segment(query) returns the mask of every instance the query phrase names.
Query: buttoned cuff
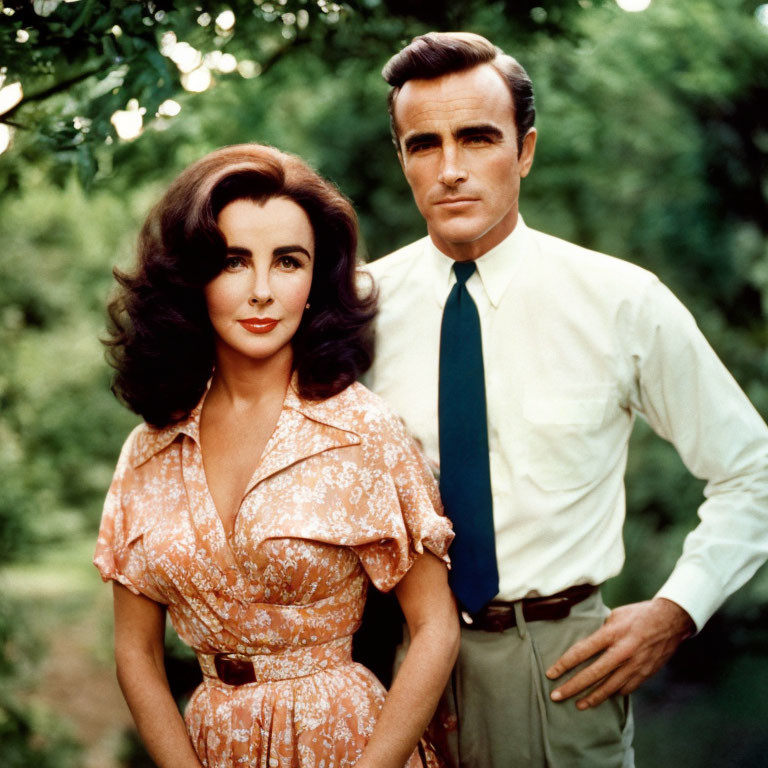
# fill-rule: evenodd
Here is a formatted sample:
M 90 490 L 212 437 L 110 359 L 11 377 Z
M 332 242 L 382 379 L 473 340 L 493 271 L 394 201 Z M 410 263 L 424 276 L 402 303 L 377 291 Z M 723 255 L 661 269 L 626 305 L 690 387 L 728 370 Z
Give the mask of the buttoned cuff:
M 692 563 L 677 563 L 677 565 L 668 579 L 656 595 L 674 602 L 688 613 L 696 626 L 698 633 L 709 619 L 720 606 L 723 600 L 722 586 L 707 571 Z

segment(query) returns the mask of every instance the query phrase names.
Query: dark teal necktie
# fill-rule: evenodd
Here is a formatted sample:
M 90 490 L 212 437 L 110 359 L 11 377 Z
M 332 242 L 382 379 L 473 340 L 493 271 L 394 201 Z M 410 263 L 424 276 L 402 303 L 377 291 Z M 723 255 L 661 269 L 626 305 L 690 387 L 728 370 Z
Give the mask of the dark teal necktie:
M 480 322 L 476 306 L 466 287 L 466 282 L 476 269 L 475 262 L 454 262 L 453 267 L 457 280 L 448 297 L 443 313 L 440 344 L 438 416 L 439 420 L 440 490 L 446 513 L 453 523 L 456 536 L 450 551 L 452 563 L 450 578 L 452 588 L 463 608 L 473 614 L 498 594 L 499 582 L 496 560 L 490 475 L 486 401 Z

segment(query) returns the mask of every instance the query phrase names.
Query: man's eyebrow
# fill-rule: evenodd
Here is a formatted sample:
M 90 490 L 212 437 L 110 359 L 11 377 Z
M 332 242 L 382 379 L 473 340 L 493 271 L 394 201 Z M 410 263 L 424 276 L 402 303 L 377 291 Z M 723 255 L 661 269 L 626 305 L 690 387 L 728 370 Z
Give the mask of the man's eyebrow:
M 404 139 L 404 146 L 406 150 L 410 150 L 414 145 L 422 143 L 439 142 L 440 138 L 437 133 L 431 133 L 426 132 L 422 133 L 414 134 Z
M 293 253 L 300 252 L 306 255 L 308 259 L 312 260 L 312 256 L 307 249 L 300 245 L 296 244 L 297 245 L 291 245 L 281 246 L 273 250 L 273 255 L 276 256 L 288 255 Z
M 465 126 L 457 130 L 455 134 L 456 138 L 460 139 L 478 135 L 484 135 L 500 139 L 504 137 L 504 132 L 496 126 L 491 124 L 479 124 L 477 125 Z

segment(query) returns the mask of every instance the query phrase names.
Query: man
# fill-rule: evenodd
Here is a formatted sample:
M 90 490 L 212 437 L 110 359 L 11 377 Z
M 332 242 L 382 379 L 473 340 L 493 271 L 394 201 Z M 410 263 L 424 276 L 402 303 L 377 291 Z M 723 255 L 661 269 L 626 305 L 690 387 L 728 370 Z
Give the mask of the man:
M 399 160 L 429 235 L 370 265 L 380 293 L 376 359 L 368 383 L 398 410 L 431 459 L 440 463 L 441 493 L 458 534 L 452 551 L 452 585 L 463 610 L 462 648 L 449 697 L 459 719 L 455 758 L 460 765 L 481 768 L 520 766 L 633 766 L 628 694 L 659 669 L 684 639 L 699 630 L 728 594 L 748 580 L 768 555 L 768 429 L 702 336 L 689 313 L 654 276 L 640 268 L 528 229 L 517 211 L 521 180 L 531 171 L 536 142 L 532 85 L 523 68 L 484 38 L 466 33 L 432 33 L 415 39 L 389 61 L 383 73 L 390 86 L 390 116 Z M 637 413 L 659 434 L 673 443 L 692 473 L 708 480 L 700 517 L 670 578 L 653 599 L 607 611 L 596 588 L 623 566 L 624 474 L 629 436 Z

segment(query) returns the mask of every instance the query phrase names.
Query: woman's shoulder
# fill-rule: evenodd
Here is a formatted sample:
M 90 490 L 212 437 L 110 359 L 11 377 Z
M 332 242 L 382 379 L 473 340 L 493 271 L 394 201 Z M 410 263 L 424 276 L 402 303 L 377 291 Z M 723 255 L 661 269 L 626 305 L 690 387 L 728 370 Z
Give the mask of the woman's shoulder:
M 401 419 L 383 399 L 359 382 L 354 382 L 340 392 L 320 402 L 316 406 L 327 414 L 334 421 L 335 425 L 356 433 L 362 438 L 388 438 L 402 439 L 405 435 L 405 429 Z
M 158 428 L 149 425 L 145 422 L 141 422 L 131 431 L 125 440 L 121 450 L 118 466 L 125 470 L 134 469 L 141 465 L 175 439 L 177 430 L 172 427 Z

